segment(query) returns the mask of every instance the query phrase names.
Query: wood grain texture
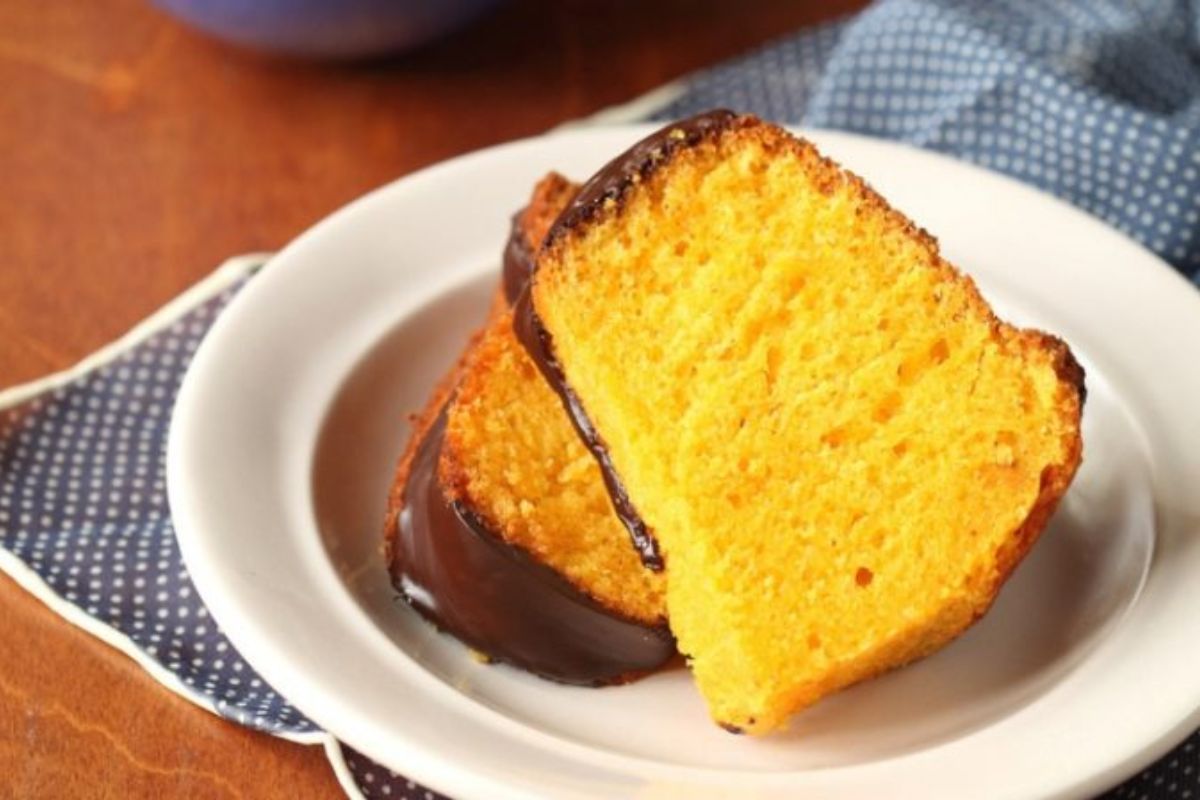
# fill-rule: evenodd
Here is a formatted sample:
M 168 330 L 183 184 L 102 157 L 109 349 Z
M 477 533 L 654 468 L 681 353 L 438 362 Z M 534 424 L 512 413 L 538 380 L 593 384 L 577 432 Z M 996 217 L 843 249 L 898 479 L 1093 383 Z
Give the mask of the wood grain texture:
M 367 64 L 317 65 L 266 59 L 212 42 L 167 19 L 142 0 L 0 0 L 0 335 L 0 389 L 63 368 L 116 337 L 234 253 L 278 248 L 314 221 L 372 187 L 461 152 L 537 132 L 647 91 L 662 83 L 796 28 L 859 8 L 862 0 L 824 2 L 692 0 L 530 0 L 510 3 L 455 36 L 406 56 Z M 0 581 L 0 794 L 6 797 L 338 797 L 338 790 L 321 752 L 244 731 L 170 696 L 127 659 L 66 624 L 6 579 Z
M 6 577 L 0 576 L 0 787 L 0 796 L 11 798 L 186 797 L 190 798 L 339 797 L 340 790 L 320 748 L 307 748 L 247 730 L 201 710 L 161 688 L 129 659 L 70 626 Z

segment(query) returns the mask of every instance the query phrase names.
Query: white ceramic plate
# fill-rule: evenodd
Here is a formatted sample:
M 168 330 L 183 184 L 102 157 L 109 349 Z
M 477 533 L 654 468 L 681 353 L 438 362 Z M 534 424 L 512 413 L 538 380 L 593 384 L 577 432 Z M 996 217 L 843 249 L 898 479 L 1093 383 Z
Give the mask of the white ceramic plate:
M 764 739 L 730 736 L 709 723 L 686 673 L 677 669 L 625 687 L 596 690 L 557 686 L 502 666 L 480 666 L 453 639 L 436 633 L 395 599 L 379 553 L 384 500 L 395 460 L 407 436 L 406 413 L 416 410 L 480 321 L 494 284 L 509 215 L 548 168 L 582 178 L 647 131 L 646 127 L 578 131 L 505 145 L 439 165 L 374 192 L 323 221 L 288 247 L 237 297 L 202 344 L 181 391 L 170 438 L 169 489 L 174 518 L 191 575 L 220 625 L 255 668 L 311 718 L 360 751 L 422 783 L 459 797 L 881 797 L 1075 797 L 1097 792 L 1148 763 L 1200 723 L 1200 294 L 1151 254 L 1093 219 L 1018 183 L 929 153 L 843 134 L 815 133 L 814 140 L 941 239 L 946 255 L 975 277 L 1003 315 L 1059 333 L 1068 339 L 1088 370 L 1084 466 L 1046 535 L 982 623 L 934 658 L 833 697 L 795 719 L 790 734 Z

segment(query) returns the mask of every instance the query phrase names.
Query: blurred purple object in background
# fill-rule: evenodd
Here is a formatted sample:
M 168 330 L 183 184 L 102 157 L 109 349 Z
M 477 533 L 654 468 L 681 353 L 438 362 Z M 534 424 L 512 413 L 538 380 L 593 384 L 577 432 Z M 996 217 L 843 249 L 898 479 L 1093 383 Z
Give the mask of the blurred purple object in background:
M 342 59 L 386 55 L 415 47 L 461 26 L 488 8 L 497 4 L 500 0 L 152 0 L 155 4 L 185 22 L 223 41 L 267 52 L 295 56 Z

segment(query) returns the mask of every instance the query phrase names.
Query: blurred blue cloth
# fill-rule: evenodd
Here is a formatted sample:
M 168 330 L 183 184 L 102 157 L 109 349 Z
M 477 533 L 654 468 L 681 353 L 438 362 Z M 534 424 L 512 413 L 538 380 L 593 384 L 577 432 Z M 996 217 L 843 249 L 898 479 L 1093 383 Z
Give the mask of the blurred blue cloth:
M 852 18 L 798 33 L 757 52 L 686 79 L 682 94 L 652 116 L 665 120 L 722 105 L 784 122 L 847 130 L 909 142 L 999 170 L 1064 198 L 1133 236 L 1193 279 L 1200 280 L 1200 0 L 1064 2 L 885 0 Z M 24 583 L 121 634 L 130 647 L 178 678 L 177 690 L 242 724 L 312 742 L 320 731 L 256 676 L 209 619 L 182 564 L 165 501 L 165 437 L 176 390 L 193 352 L 214 319 L 254 269 L 248 262 L 164 323 L 159 331 L 64 385 L 0 411 L 0 545 L 22 567 L 8 566 Z M 1151 768 L 1110 793 L 1111 798 L 1200 799 L 1200 738 L 1198 733 Z M 344 762 L 367 797 L 428 798 L 433 794 L 349 751 Z
M 1200 282 L 1200 0 L 1074 0 L 1035 2 L 1012 0 L 885 0 L 852 18 L 795 35 L 765 49 L 690 78 L 685 93 L 654 116 L 666 120 L 719 105 L 817 128 L 839 129 L 908 142 L 1003 172 L 1072 202 L 1133 237 L 1192 278 Z

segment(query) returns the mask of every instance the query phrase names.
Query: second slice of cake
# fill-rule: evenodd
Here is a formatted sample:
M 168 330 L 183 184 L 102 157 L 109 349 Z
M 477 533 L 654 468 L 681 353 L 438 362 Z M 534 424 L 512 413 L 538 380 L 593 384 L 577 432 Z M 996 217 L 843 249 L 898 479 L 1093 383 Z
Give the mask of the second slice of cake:
M 414 431 L 393 483 L 386 528 L 389 566 L 398 589 L 413 608 L 483 654 L 560 682 L 589 685 L 618 684 L 656 669 L 676 653 L 666 626 L 663 577 L 643 568 L 611 506 L 598 467 L 576 436 L 557 399 L 513 334 L 507 298 L 521 293 L 532 266 L 531 259 L 551 223 L 579 188 L 553 172 L 537 184 L 527 207 L 517 214 L 505 253 L 504 278 L 484 330 L 475 336 L 460 361 L 433 394 Z

